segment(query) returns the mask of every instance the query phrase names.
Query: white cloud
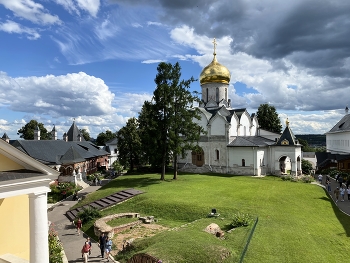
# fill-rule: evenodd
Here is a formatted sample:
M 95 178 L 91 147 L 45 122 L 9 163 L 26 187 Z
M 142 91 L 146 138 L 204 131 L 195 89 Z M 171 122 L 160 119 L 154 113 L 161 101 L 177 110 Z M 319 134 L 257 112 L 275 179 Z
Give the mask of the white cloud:
M 108 18 L 106 19 L 104 19 L 100 24 L 96 25 L 95 29 L 94 30 L 95 34 L 98 36 L 99 40 L 104 41 L 110 38 L 114 37 L 119 30 L 119 28 L 116 24 L 112 23 Z
M 79 7 L 84 10 L 90 13 L 91 16 L 96 17 L 97 14 L 99 10 L 100 6 L 100 0 L 76 0 Z
M 75 13 L 80 16 L 80 12 L 77 8 L 73 0 L 55 0 L 56 3 L 63 6 L 65 10 L 66 10 L 71 14 Z
M 49 14 L 47 10 L 42 5 L 31 0 L 0 0 L 0 4 L 4 5 L 5 7 L 6 8 L 10 10 L 18 17 L 26 19 L 34 23 L 47 25 L 48 24 L 57 24 L 61 23 L 61 22 L 58 16 Z
M 137 23 L 132 23 L 131 26 L 135 28 L 143 27 L 141 24 Z
M 155 25 L 156 26 L 162 26 L 162 24 L 158 22 L 150 21 L 148 21 L 147 24 L 149 26 Z
M 154 60 L 151 59 L 149 60 L 145 60 L 140 63 L 149 64 L 151 64 L 163 62 L 166 60 L 158 60 L 152 59 Z
M 13 21 L 8 20 L 4 23 L 0 23 L 0 31 L 3 31 L 11 34 L 13 33 L 22 34 L 26 34 L 28 39 L 33 40 L 40 38 L 40 34 L 34 29 L 25 27 Z
M 83 115 L 90 116 L 101 116 L 105 114 L 111 114 L 115 112 L 115 108 L 111 105 L 114 98 L 114 94 L 110 92 L 107 86 L 101 79 L 88 75 L 83 72 L 57 76 L 49 75 L 41 77 L 27 77 L 11 78 L 3 74 L 0 77 L 0 97 L 2 104 L 14 111 L 21 111 L 36 114 L 46 114 L 55 117 L 70 116 L 74 117 Z M 30 96 L 23 96 L 23 94 L 30 94 Z

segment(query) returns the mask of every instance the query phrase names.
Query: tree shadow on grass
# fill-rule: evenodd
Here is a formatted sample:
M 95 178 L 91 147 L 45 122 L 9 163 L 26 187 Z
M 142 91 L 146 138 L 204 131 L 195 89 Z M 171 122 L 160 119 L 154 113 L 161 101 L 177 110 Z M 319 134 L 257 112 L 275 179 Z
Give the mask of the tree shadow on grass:
M 134 177 L 122 178 L 120 177 L 113 180 L 99 189 L 100 190 L 111 188 L 141 188 L 146 187 L 152 185 L 159 184 L 164 181 L 162 181 L 158 178 L 152 177 L 153 176 L 148 177 L 144 177 L 140 178 L 141 177 Z
M 349 225 L 350 216 L 344 213 L 347 211 L 345 211 L 343 212 L 341 207 L 338 207 L 338 206 L 332 199 L 328 192 L 324 189 L 327 195 L 327 197 L 323 197 L 319 199 L 330 202 L 332 206 L 334 213 L 337 218 L 342 225 L 345 231 L 347 237 L 350 237 L 350 223 Z M 337 202 L 340 203 L 340 201 Z M 339 235 L 341 235 L 340 233 Z

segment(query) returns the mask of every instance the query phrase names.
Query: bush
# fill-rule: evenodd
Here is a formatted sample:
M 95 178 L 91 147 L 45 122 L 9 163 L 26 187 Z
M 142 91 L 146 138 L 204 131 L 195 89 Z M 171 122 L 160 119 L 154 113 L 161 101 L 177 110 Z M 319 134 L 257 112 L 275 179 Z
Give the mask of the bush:
M 95 208 L 90 207 L 86 208 L 83 207 L 83 211 L 79 212 L 77 216 L 78 219 L 79 217 L 84 224 L 95 219 L 96 218 L 100 218 L 101 216 L 100 212 Z
M 233 227 L 248 226 L 251 221 L 252 220 L 250 215 L 248 214 L 241 213 L 237 213 L 233 215 L 233 219 L 231 224 L 232 226 Z
M 305 183 L 312 183 L 310 182 L 314 181 L 313 177 L 308 175 L 303 176 L 301 177 L 301 181 Z
M 82 189 L 82 187 L 78 186 L 77 186 L 72 182 L 65 182 L 63 183 L 51 184 L 50 187 L 51 192 L 48 193 L 48 203 L 55 203 L 61 201 L 64 197 L 63 193 L 65 190 L 66 194 L 66 198 L 67 197 L 78 191 Z
M 55 231 L 52 226 L 49 231 L 48 237 L 49 251 L 49 263 L 63 263 L 62 254 L 63 248 L 61 243 L 58 239 L 58 235 L 56 231 Z

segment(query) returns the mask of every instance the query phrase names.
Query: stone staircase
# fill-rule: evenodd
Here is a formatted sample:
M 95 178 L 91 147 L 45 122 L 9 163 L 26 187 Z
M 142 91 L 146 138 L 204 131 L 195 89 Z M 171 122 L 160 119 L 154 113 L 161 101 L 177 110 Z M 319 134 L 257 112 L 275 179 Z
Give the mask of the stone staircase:
M 87 209 L 88 208 L 94 208 L 98 210 L 100 210 L 113 206 L 117 204 L 133 197 L 136 195 L 142 194 L 144 192 L 134 189 L 126 189 L 100 199 L 88 204 L 78 208 L 71 210 L 67 211 L 66 214 L 67 218 L 71 221 L 73 221 L 82 210 L 83 212 L 83 208 Z

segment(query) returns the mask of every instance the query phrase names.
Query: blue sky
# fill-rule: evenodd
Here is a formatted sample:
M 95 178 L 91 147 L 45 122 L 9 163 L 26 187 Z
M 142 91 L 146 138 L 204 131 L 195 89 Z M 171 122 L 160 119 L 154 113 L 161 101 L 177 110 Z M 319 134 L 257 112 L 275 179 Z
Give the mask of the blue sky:
M 177 1 L 165 0 L 126 1 L 122 0 L 0 0 L 0 134 L 6 132 L 11 139 L 18 139 L 17 130 L 33 119 L 43 123 L 49 131 L 55 125 L 60 139 L 75 118 L 78 127 L 87 129 L 92 137 L 107 130 L 116 131 L 125 125 L 128 118 L 136 116 L 145 100 L 150 100 L 155 87 L 154 81 L 157 65 L 161 61 L 173 63 L 179 61 L 182 68 L 182 77 L 186 79 L 192 76 L 198 78 L 202 68 L 211 62 L 213 55 L 213 37 L 217 40 L 217 60 L 231 71 L 230 96 L 233 108 L 246 108 L 251 113 L 255 112 L 261 103 L 269 103 L 275 106 L 283 124 L 288 116 L 294 134 L 326 133 L 341 118 L 348 103 L 350 59 L 349 16 L 350 4 L 343 1 L 326 1 L 320 6 L 316 0 L 297 0 L 290 3 L 274 0 L 233 1 L 225 0 L 215 2 L 206 0 Z M 199 82 L 191 85 L 192 90 L 200 91 Z

